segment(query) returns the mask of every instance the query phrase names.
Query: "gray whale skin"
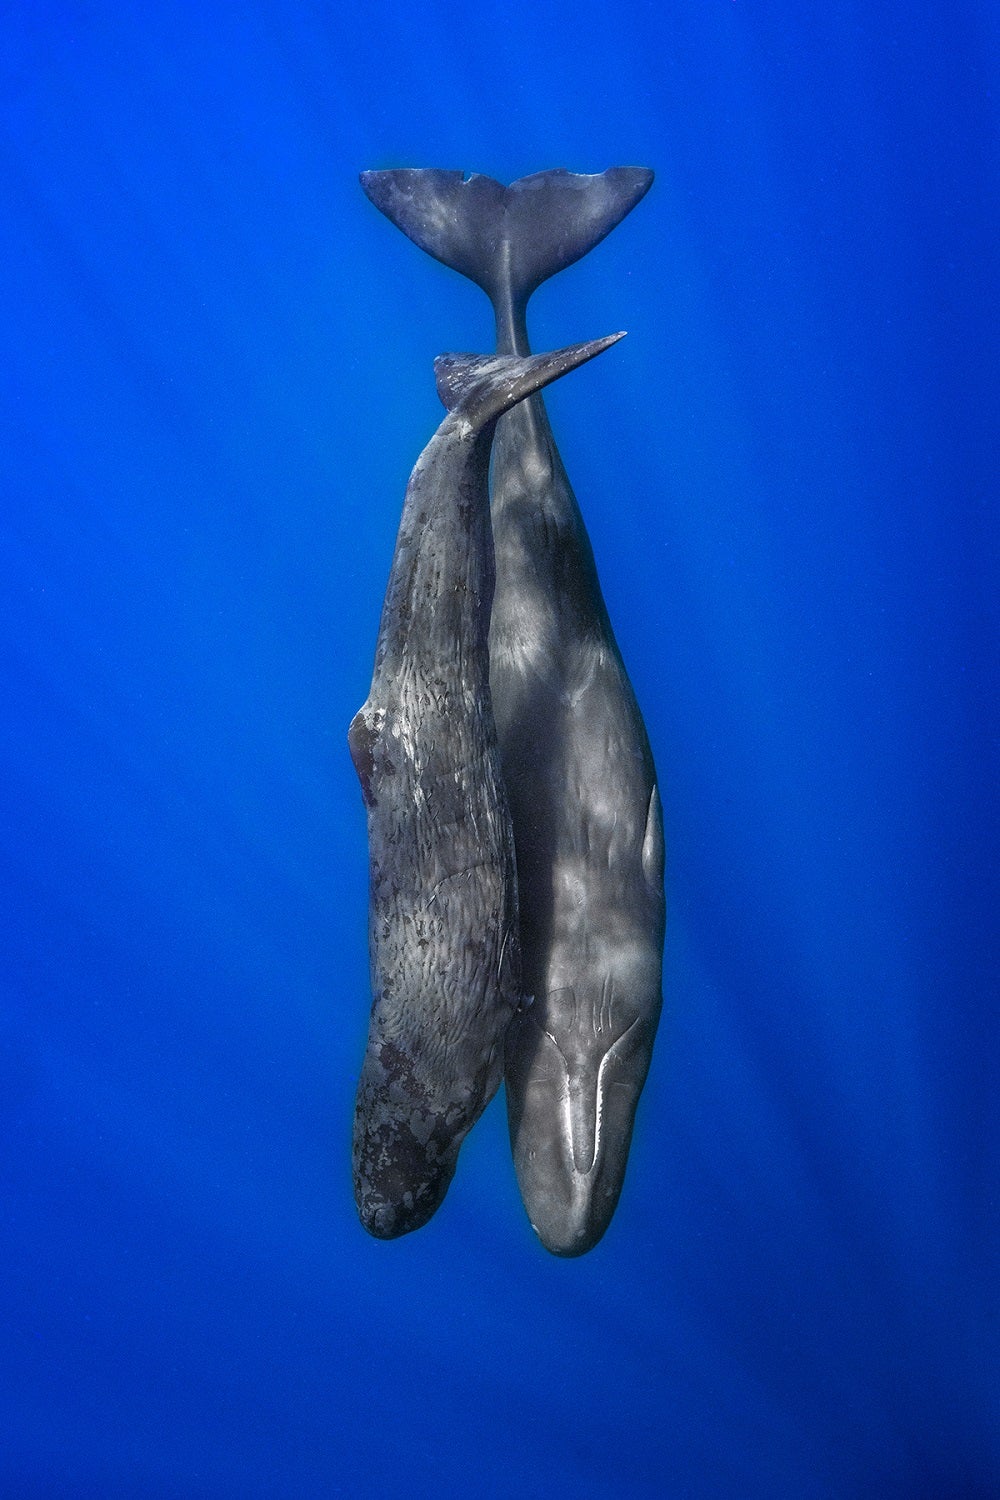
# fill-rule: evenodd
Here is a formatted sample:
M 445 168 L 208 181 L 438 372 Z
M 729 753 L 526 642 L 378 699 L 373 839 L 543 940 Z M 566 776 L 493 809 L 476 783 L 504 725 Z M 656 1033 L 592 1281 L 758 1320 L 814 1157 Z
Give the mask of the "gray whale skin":
M 535 1002 L 515 1018 L 507 1037 L 505 1073 L 512 1150 L 523 1202 L 541 1242 L 556 1255 L 580 1255 L 598 1242 L 612 1218 L 622 1187 L 638 1100 L 645 1081 L 661 1007 L 664 914 L 662 813 L 648 738 L 607 614 L 588 537 L 540 396 L 534 395 L 501 419 L 493 449 L 492 508 L 497 578 L 490 637 L 490 685 L 516 847 L 524 987 Z M 505 186 L 491 178 L 451 171 L 405 169 L 363 173 L 361 183 L 370 200 L 423 249 L 480 284 L 494 303 L 499 353 L 527 356 L 526 304 L 533 289 L 598 244 L 646 193 L 654 174 L 643 168 L 615 168 L 594 176 L 545 171 Z
M 366 804 L 370 859 L 369 937 L 373 1006 L 355 1108 L 353 1159 L 355 1198 L 362 1223 L 376 1237 L 392 1238 L 418 1228 L 435 1213 L 453 1176 L 461 1143 L 500 1084 L 505 1031 L 523 999 L 512 827 L 498 752 L 489 681 L 488 638 L 495 571 L 488 499 L 488 465 L 496 421 L 513 404 L 616 342 L 618 335 L 540 356 L 443 356 L 434 366 L 448 414 L 417 462 L 408 485 L 381 618 L 370 694 L 349 728 L 349 745 Z

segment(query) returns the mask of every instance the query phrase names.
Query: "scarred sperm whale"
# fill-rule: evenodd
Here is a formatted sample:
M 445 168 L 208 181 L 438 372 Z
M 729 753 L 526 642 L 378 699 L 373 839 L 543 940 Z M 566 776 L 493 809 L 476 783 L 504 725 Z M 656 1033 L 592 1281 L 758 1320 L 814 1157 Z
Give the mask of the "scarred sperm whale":
M 600 1239 L 613 1215 L 623 1182 L 638 1100 L 645 1081 L 661 1007 L 664 918 L 662 820 L 654 766 L 644 724 L 609 621 L 587 532 L 552 434 L 543 401 L 537 394 L 511 411 L 499 424 L 493 450 L 492 509 L 497 578 L 490 637 L 490 685 L 516 845 L 524 984 L 535 1003 L 516 1018 L 507 1036 L 505 1073 L 511 1141 L 520 1190 L 532 1225 L 548 1250 L 566 1256 L 584 1253 Z M 362 174 L 362 186 L 372 202 L 428 253 L 476 281 L 494 302 L 498 352 L 524 357 L 529 351 L 524 310 L 534 288 L 597 245 L 647 192 L 653 174 L 643 168 L 615 168 L 593 177 L 552 170 L 504 186 L 491 178 L 437 170 L 392 170 Z
M 617 335 L 539 356 L 443 356 L 435 363 L 438 390 L 449 411 L 413 470 L 407 489 L 380 625 L 371 691 L 349 729 L 349 746 L 366 804 L 370 858 L 370 952 L 373 1005 L 355 1109 L 353 1159 L 355 1196 L 362 1223 L 373 1235 L 388 1239 L 421 1227 L 433 1215 L 448 1190 L 462 1141 L 500 1085 L 505 1031 L 523 1000 L 513 835 L 498 751 L 489 679 L 488 636 L 494 587 L 494 559 L 488 495 L 489 455 L 497 421 L 508 408 L 605 349 L 623 335 Z

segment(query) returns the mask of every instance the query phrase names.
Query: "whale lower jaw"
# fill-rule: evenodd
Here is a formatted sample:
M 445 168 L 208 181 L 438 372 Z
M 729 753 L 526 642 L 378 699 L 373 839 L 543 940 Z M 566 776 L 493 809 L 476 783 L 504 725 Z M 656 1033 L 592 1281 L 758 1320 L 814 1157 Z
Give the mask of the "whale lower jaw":
M 594 1247 L 605 1233 L 617 1206 L 625 1174 L 636 1109 L 652 1045 L 649 1029 L 638 1020 L 609 1047 L 597 1049 L 592 1057 L 567 1060 L 553 1035 L 541 1029 L 529 1011 L 508 1040 L 506 1083 L 511 1142 L 519 1188 L 532 1228 L 547 1251 L 562 1257 L 580 1256 Z

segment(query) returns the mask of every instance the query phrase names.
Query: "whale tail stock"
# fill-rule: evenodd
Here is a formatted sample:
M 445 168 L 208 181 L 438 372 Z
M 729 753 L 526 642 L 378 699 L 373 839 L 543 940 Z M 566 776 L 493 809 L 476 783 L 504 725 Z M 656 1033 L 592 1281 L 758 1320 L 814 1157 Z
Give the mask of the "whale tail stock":
M 436 169 L 396 169 L 361 173 L 360 182 L 371 202 L 427 253 L 473 280 L 501 307 L 508 299 L 521 306 L 543 281 L 577 261 L 602 240 L 644 196 L 654 177 L 647 168 L 617 167 L 598 174 L 576 174 L 563 169 L 540 172 L 505 186 L 489 176 Z
M 434 366 L 438 394 L 449 412 L 458 410 L 478 427 L 496 420 L 517 403 L 609 348 L 625 336 L 623 331 L 597 339 L 532 356 L 500 355 L 444 354 L 435 359 Z

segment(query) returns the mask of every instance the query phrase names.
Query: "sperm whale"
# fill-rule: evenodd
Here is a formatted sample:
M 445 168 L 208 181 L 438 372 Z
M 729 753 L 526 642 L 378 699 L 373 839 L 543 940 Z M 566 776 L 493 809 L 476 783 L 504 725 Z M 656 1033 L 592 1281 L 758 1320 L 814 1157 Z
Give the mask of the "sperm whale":
M 507 1036 L 505 1077 L 512 1148 L 519 1187 L 531 1222 L 545 1247 L 557 1255 L 580 1255 L 598 1242 L 612 1218 L 623 1183 L 638 1102 L 647 1074 L 662 1002 L 664 852 L 660 798 L 646 730 L 611 627 L 584 522 L 554 441 L 543 401 L 536 394 L 502 417 L 493 446 L 492 503 L 497 581 L 490 635 L 490 685 L 516 847 L 524 985 L 535 1003 L 516 1018 Z M 370 200 L 424 250 L 475 281 L 493 300 L 499 353 L 527 357 L 526 304 L 537 286 L 597 245 L 647 192 L 653 173 L 642 168 L 617 168 L 592 176 L 550 170 L 504 185 L 489 177 L 436 170 L 390 170 L 362 174 L 362 185 Z
M 449 411 L 418 460 L 407 488 L 381 619 L 371 689 L 348 731 L 349 747 L 366 806 L 370 861 L 369 935 L 373 1005 L 355 1107 L 353 1158 L 355 1196 L 362 1224 L 375 1236 L 389 1239 L 423 1226 L 439 1206 L 452 1179 L 461 1143 L 500 1084 L 505 1031 L 523 1000 L 514 847 L 508 800 L 501 772 L 489 680 L 488 635 L 494 586 L 494 559 L 488 497 L 488 464 L 497 421 L 509 407 L 616 342 L 618 335 L 538 356 L 442 356 L 435 364 L 438 389 Z

